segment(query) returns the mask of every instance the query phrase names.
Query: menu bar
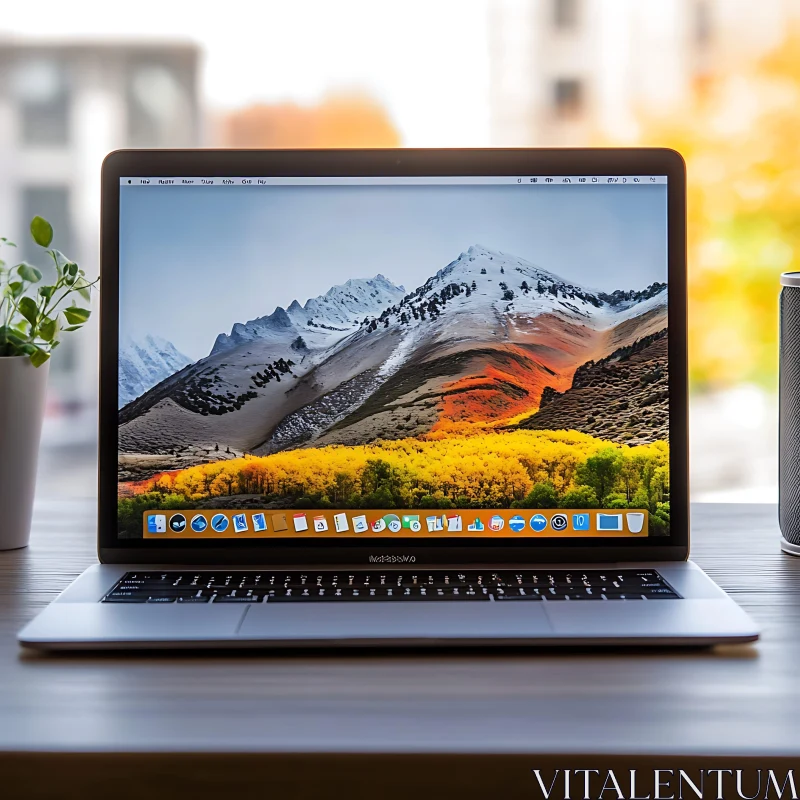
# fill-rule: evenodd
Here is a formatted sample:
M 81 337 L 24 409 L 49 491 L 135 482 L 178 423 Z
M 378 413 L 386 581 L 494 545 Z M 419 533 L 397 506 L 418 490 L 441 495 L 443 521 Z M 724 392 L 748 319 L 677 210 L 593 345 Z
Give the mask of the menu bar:
M 317 186 L 382 185 L 496 185 L 554 186 L 575 185 L 581 186 L 620 185 L 640 186 L 667 183 L 666 175 L 516 175 L 512 176 L 341 176 L 337 177 L 323 176 L 312 177 L 304 176 L 277 177 L 271 176 L 228 176 L 224 177 L 176 176 L 122 177 L 119 183 L 124 186 L 171 187 L 177 186 L 226 187 Z

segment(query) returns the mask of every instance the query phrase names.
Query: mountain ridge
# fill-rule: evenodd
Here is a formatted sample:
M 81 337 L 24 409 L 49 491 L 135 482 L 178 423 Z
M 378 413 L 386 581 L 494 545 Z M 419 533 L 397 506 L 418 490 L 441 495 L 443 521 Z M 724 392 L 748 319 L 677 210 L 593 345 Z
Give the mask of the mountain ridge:
M 353 330 L 363 313 L 374 307 L 382 308 L 387 304 L 400 299 L 405 293 L 405 288 L 394 284 L 379 272 L 373 278 L 359 279 L 349 279 L 342 284 L 334 285 L 323 294 L 306 300 L 304 306 L 295 298 L 287 307 L 277 306 L 271 314 L 233 325 L 230 334 L 219 333 L 209 355 L 214 355 L 244 343 L 289 329 L 295 329 L 299 335 L 307 328 L 343 334 Z
M 135 339 L 129 336 L 120 341 L 118 365 L 118 407 L 122 407 L 148 391 L 159 383 L 192 363 L 192 359 L 177 350 L 173 343 L 161 337 L 149 334 L 140 339 Z

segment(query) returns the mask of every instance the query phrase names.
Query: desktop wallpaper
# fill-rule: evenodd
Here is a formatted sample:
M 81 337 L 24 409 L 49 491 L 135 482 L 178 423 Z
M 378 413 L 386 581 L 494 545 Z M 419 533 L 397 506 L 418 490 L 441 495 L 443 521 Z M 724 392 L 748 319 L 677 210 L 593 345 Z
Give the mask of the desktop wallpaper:
M 650 535 L 669 534 L 666 186 L 520 186 L 507 184 L 427 186 L 122 187 L 120 220 L 119 535 L 141 537 L 143 512 L 153 509 L 647 509 Z

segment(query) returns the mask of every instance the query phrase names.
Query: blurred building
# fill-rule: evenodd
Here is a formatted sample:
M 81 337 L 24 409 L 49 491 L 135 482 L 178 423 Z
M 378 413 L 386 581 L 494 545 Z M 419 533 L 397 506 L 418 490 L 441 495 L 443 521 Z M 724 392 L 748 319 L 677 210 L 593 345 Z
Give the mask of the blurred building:
M 53 245 L 78 261 L 90 276 L 97 276 L 99 262 L 100 170 L 104 155 L 117 148 L 190 147 L 200 144 L 201 124 L 198 90 L 199 49 L 191 44 L 79 43 L 47 43 L 0 40 L 0 229 L 19 246 L 19 257 L 41 259 L 27 232 L 28 221 L 37 213 L 51 221 L 57 234 Z M 97 392 L 97 335 L 96 324 L 64 339 L 51 364 L 51 410 L 92 406 Z
M 800 17 L 799 0 L 575 0 L 494 0 L 489 6 L 491 126 L 492 144 L 507 146 L 574 146 L 606 141 L 620 144 L 636 142 L 640 116 L 666 116 L 679 110 L 691 92 L 715 71 L 764 54 L 779 45 L 791 20 Z

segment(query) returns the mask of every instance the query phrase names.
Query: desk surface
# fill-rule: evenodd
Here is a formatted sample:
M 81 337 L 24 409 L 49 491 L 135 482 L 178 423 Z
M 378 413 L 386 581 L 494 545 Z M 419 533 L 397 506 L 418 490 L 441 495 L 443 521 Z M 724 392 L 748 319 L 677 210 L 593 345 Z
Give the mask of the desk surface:
M 90 503 L 77 502 L 38 507 L 30 549 L 0 553 L 0 752 L 237 753 L 623 754 L 634 755 L 795 755 L 800 754 L 800 560 L 780 554 L 775 506 L 694 505 L 692 557 L 763 626 L 763 638 L 756 644 L 702 651 L 437 653 L 151 655 L 45 656 L 21 652 L 14 639 L 16 631 L 94 560 L 94 513 Z

